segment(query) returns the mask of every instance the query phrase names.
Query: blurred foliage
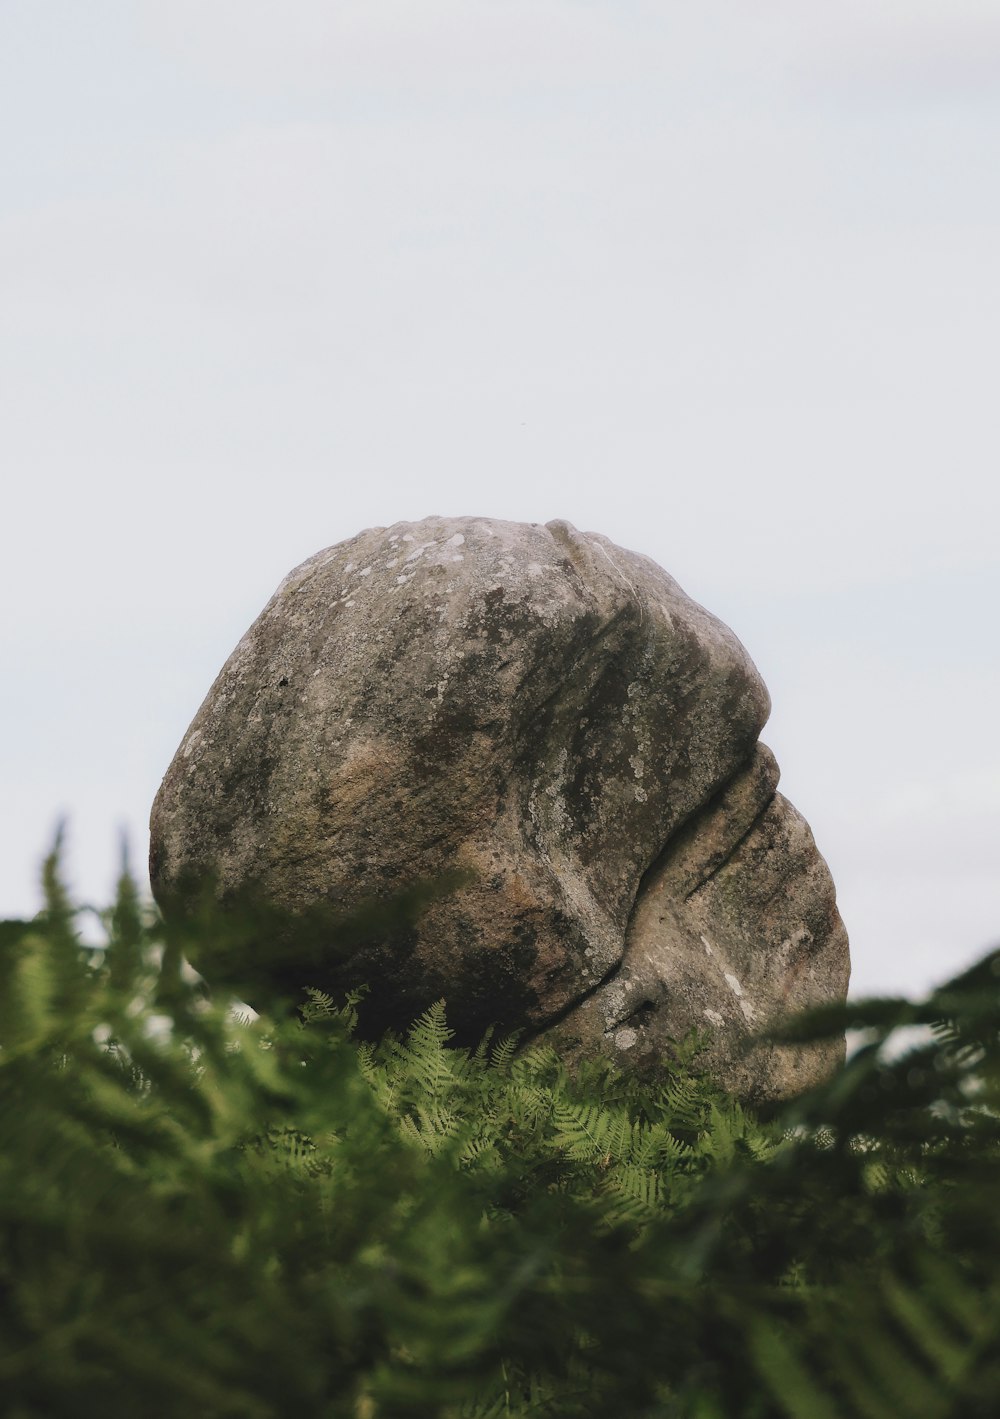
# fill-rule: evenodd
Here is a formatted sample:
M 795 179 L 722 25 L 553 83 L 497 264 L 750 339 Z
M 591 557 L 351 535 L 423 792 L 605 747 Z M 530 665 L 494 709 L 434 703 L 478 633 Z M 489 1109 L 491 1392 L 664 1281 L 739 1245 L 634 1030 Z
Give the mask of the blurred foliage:
M 183 968 L 184 935 L 166 934 L 124 871 L 98 947 L 83 942 L 53 854 L 45 868 L 46 909 L 33 921 L 0 923 L 0 1386 L 3 1414 L 22 1419 L 62 1416 L 455 1416 L 688 1416 L 692 1419 L 886 1419 L 1000 1414 L 1000 952 L 919 1004 L 890 999 L 828 1010 L 788 1027 L 797 1039 L 861 1028 L 865 1042 L 836 1077 L 768 1122 L 756 1120 L 699 1074 L 692 1044 L 656 1086 L 639 1085 L 605 1064 L 569 1077 L 552 1050 L 488 1038 L 473 1052 L 452 1046 L 443 1003 L 428 1011 L 405 1036 L 365 1045 L 352 1037 L 356 1006 L 306 989 L 297 1019 L 246 1019 L 208 998 Z

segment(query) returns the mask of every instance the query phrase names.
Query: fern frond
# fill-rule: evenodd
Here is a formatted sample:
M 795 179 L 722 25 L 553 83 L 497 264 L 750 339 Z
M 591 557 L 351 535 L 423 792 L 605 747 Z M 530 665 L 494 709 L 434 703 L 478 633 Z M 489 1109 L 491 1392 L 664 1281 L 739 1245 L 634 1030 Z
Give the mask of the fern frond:
M 506 1075 L 510 1073 L 513 1060 L 517 1052 L 519 1035 L 515 1033 L 506 1036 L 493 1046 L 489 1059 L 490 1067 L 499 1074 Z
M 556 1146 L 575 1157 L 582 1158 L 603 1155 L 607 1153 L 614 1120 L 612 1114 L 598 1103 L 574 1103 L 564 1100 L 557 1100 L 553 1109 Z
M 662 1201 L 662 1180 L 658 1171 L 638 1166 L 633 1163 L 621 1163 L 611 1169 L 607 1175 L 605 1187 L 635 1205 L 629 1211 L 628 1215 L 648 1219 L 659 1214 Z
M 692 1144 L 680 1141 L 665 1123 L 659 1122 L 642 1129 L 637 1135 L 632 1152 L 632 1160 L 641 1167 L 653 1167 L 675 1164 L 693 1157 L 696 1152 Z

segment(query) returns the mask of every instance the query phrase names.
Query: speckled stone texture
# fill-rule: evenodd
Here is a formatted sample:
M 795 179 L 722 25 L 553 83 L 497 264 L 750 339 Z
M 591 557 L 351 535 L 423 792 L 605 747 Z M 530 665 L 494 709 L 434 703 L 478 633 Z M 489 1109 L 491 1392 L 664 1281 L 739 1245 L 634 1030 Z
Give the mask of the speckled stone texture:
M 741 643 L 654 563 L 567 523 L 519 524 L 478 518 L 430 519 L 369 530 L 313 557 L 290 573 L 227 661 L 167 771 L 152 810 L 150 871 L 155 895 L 168 916 L 185 912 L 203 882 L 225 903 L 252 896 L 284 911 L 290 924 L 255 945 L 252 970 L 208 949 L 195 963 L 207 977 L 258 990 L 312 986 L 331 991 L 368 983 L 367 1028 L 406 1024 L 434 998 L 447 998 L 450 1022 L 469 1040 L 490 1023 L 550 1036 L 572 1057 L 597 1050 L 648 1069 L 693 1025 L 711 1031 L 710 1062 L 745 1097 L 780 1097 L 830 1068 L 840 1050 L 797 1051 L 747 1043 L 777 1012 L 843 997 L 849 969 L 847 944 L 828 871 L 803 820 L 779 794 L 773 757 L 756 741 L 769 711 L 768 693 Z M 325 955 L 297 941 L 294 924 L 325 905 L 344 911 L 456 868 L 467 873 L 465 886 L 433 902 L 411 926 L 368 934 Z

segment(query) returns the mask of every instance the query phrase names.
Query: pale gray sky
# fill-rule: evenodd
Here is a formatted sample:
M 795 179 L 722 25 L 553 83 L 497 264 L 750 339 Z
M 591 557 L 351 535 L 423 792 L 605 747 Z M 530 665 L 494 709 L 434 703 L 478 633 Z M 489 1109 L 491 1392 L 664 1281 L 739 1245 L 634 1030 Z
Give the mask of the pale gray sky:
M 1000 14 L 994 0 L 842 0 L 805 6 L 794 0 L 282 0 L 0 0 L 0 448 L 4 494 L 0 915 L 36 910 L 38 865 L 60 813 L 69 816 L 69 875 L 86 899 L 107 901 L 123 824 L 143 865 L 149 802 L 181 735 L 225 657 L 291 565 L 366 526 L 435 513 L 569 521 L 652 556 L 742 637 L 770 685 L 776 710 L 765 733 L 837 879 L 860 991 L 924 989 L 1000 939 L 1000 653 L 1000 422 L 997 377 L 1000 318 Z

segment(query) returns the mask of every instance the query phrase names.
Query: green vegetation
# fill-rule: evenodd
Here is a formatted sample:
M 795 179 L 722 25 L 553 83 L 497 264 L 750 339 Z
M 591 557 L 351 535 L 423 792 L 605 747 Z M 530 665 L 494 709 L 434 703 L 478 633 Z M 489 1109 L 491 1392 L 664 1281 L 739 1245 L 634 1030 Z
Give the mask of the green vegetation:
M 866 1042 L 834 1080 L 771 1121 L 757 1121 L 698 1074 L 693 1044 L 658 1087 L 640 1087 L 604 1066 L 570 1080 L 552 1052 L 489 1039 L 474 1053 L 450 1047 L 444 1006 L 433 1007 L 405 1037 L 366 1046 L 352 1037 L 355 1005 L 305 991 L 298 1019 L 244 1021 L 206 999 L 180 968 L 184 941 L 147 915 L 125 874 L 100 947 L 82 944 L 52 856 L 45 869 L 46 909 L 35 921 L 0 923 L 0 1396 L 11 1419 L 100 1416 L 464 1416 L 674 1416 L 695 1419 L 968 1419 L 1000 1412 L 1000 951 L 920 1005 L 895 1000 L 856 1005 L 789 1026 L 798 1038 L 862 1027 Z M 886 1041 L 903 1025 L 922 1026 L 907 1053 L 886 1051 Z

